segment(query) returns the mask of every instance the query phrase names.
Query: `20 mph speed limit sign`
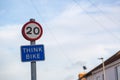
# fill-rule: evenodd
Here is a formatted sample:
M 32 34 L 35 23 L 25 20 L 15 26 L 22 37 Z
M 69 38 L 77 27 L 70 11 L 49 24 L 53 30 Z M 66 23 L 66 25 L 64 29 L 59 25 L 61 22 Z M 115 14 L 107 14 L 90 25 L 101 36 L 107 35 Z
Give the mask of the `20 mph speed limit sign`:
M 29 21 L 31 22 L 27 22 L 27 23 L 23 25 L 22 32 L 23 37 L 28 40 L 30 41 L 34 41 L 38 39 L 42 36 L 43 31 L 41 25 L 38 23 L 34 21 Z

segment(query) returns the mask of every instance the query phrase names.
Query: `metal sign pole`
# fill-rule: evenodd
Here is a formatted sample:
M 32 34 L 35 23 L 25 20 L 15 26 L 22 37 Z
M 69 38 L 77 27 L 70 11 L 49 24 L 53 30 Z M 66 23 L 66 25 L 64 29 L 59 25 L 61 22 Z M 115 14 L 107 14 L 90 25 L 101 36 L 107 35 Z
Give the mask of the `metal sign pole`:
M 31 64 L 31 80 L 36 80 L 36 61 L 32 61 Z M 35 41 L 31 41 L 30 44 L 31 45 L 35 45 Z M 30 21 L 35 21 L 35 19 L 30 19 Z
M 36 61 L 32 61 L 31 64 L 31 80 L 36 80 Z
M 36 61 L 32 61 L 31 64 L 31 80 L 36 80 Z M 35 45 L 35 41 L 31 41 L 31 45 Z
M 43 32 L 42 26 L 37 22 L 36 23 L 35 19 L 30 19 L 30 21 L 24 24 L 22 28 L 22 34 L 25 39 L 30 41 L 30 46 L 21 46 L 21 58 L 22 62 L 31 61 L 31 80 L 36 80 L 36 74 L 37 76 L 36 71 L 36 61 L 40 60 L 44 60 L 44 45 L 36 45 L 35 41 L 37 40 L 42 36 Z

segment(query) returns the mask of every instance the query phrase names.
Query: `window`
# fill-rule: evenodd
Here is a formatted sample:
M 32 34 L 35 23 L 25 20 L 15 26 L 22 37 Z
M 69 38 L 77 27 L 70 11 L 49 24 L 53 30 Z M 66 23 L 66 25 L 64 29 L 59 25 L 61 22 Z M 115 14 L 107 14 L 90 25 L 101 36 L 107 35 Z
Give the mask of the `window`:
M 118 66 L 116 67 L 117 77 L 116 75 L 117 79 L 118 80 L 120 80 L 120 66 Z
M 97 75 L 96 80 L 100 80 L 100 76 L 98 76 Z
M 102 74 L 102 80 L 104 80 L 104 74 Z

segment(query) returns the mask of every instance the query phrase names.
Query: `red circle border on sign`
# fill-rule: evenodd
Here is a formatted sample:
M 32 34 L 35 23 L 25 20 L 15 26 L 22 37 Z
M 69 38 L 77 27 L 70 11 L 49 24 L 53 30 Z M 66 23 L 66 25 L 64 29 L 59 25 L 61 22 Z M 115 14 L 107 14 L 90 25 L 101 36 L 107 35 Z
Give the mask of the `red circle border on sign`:
M 34 41 L 37 40 L 42 36 L 43 32 L 42 26 L 37 22 L 33 21 L 31 21 L 27 22 L 27 23 L 23 25 L 22 30 L 22 34 L 25 39 L 30 41 Z M 28 24 L 31 24 L 29 23 L 33 23 L 38 25 L 41 31 L 40 35 L 36 38 L 30 38 L 26 35 L 25 31 L 25 27 L 26 28 Z

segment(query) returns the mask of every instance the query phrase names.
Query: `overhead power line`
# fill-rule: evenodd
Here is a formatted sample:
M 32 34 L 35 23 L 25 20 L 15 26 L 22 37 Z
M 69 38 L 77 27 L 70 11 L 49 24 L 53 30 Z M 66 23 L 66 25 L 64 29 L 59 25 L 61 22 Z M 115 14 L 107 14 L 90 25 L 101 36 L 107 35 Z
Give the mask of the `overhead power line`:
M 59 42 L 49 27 L 48 28 L 46 24 L 43 25 L 45 25 L 47 30 L 51 35 L 55 41 L 58 46 L 59 49 L 63 52 L 64 52 L 63 48 L 64 49 L 62 46 L 61 47 Z M 30 0 L 31 3 L 34 9 L 37 13 L 40 17 L 41 16 L 39 11 L 37 7 L 32 0 Z M 72 61 L 66 54 L 62 54 L 72 66 L 73 63 Z
M 114 34 L 107 28 L 97 20 L 92 16 L 93 15 L 88 14 L 87 10 L 80 6 L 80 5 L 76 0 L 72 0 L 77 6 L 78 4 L 78 7 L 82 9 L 93 21 L 100 25 L 101 29 L 102 28 L 107 32 L 113 37 L 117 39 L 119 42 L 120 40 L 120 38 Z
M 104 11 L 100 8 L 94 3 L 92 2 L 94 1 L 88 0 L 87 0 L 88 2 L 98 10 L 99 10 L 100 13 L 104 15 L 103 16 L 116 25 L 116 24 L 119 25 L 119 24 L 114 21 L 110 16 L 106 15 L 105 16 L 105 12 L 102 12 Z

